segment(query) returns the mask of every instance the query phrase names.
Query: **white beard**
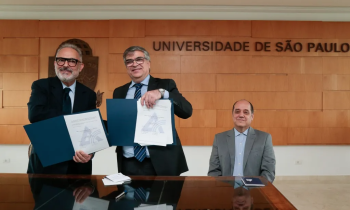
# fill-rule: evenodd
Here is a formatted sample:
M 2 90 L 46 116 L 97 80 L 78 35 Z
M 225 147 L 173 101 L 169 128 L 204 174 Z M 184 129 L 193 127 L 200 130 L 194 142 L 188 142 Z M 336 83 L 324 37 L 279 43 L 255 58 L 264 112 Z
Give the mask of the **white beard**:
M 60 67 L 56 68 L 55 66 L 55 72 L 58 78 L 63 82 L 71 82 L 75 80 L 79 75 L 79 71 L 74 71 L 68 67 L 69 68 L 65 67 Z M 67 74 L 62 74 L 60 70 L 62 69 L 63 70 L 68 70 L 72 73 L 71 74 L 70 76 L 65 75 Z M 76 76 L 75 72 L 76 73 L 78 74 Z

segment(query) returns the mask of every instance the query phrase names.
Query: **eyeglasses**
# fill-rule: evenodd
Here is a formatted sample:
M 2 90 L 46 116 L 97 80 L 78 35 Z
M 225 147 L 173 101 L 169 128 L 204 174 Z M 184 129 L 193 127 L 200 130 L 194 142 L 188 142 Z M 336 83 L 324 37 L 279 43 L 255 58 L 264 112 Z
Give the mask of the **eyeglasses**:
M 75 67 L 80 61 L 76 59 L 72 58 L 66 58 L 60 57 L 56 57 L 56 60 L 55 58 L 57 65 L 62 66 L 64 65 L 67 60 L 68 66 L 73 67 Z
M 128 66 L 132 66 L 134 63 L 135 60 L 136 64 L 143 64 L 145 59 L 147 58 L 143 57 L 138 57 L 134 59 L 129 59 L 125 61 L 125 65 Z

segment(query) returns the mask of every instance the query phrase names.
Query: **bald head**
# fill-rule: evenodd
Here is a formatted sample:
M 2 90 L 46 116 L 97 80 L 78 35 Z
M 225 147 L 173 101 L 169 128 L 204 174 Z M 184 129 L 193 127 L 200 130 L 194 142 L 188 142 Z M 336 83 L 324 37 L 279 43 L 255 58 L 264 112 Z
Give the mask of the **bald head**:
M 247 130 L 250 126 L 252 121 L 253 121 L 254 115 L 253 111 L 254 112 L 252 104 L 249 101 L 245 100 L 238 100 L 233 106 L 232 116 L 233 118 L 234 126 L 236 130 L 242 133 Z
M 242 99 L 237 101 L 233 104 L 232 112 L 233 112 L 236 104 L 241 101 L 245 101 L 249 103 L 250 105 L 250 110 L 253 115 L 254 113 L 254 109 L 252 104 L 250 104 L 252 103 L 244 99 Z

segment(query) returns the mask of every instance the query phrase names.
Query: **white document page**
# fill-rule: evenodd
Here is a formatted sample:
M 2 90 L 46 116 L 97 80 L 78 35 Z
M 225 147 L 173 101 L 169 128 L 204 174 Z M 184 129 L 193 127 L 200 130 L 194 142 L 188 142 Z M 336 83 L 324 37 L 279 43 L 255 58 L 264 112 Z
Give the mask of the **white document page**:
M 98 111 L 92 111 L 94 112 L 89 112 L 78 114 L 64 116 L 68 131 L 75 151 L 81 150 L 88 154 L 104 149 L 109 147 L 108 141 L 104 131 L 100 116 Z
M 167 205 L 165 204 L 153 205 L 149 205 L 142 204 L 138 207 L 135 207 L 134 210 L 167 210 Z
M 84 201 L 83 203 L 79 203 L 75 202 L 73 208 L 73 210 L 108 210 L 109 205 L 109 201 L 92 197 L 87 197 Z
M 121 173 L 116 173 L 118 174 L 114 174 L 106 176 L 106 178 L 114 182 L 126 182 L 131 180 L 132 179 L 128 176 L 126 176 Z
M 112 181 L 106 178 L 103 178 L 102 181 L 104 185 L 105 186 L 118 185 L 122 185 L 124 182 L 123 181 L 117 182 Z
M 153 108 L 149 108 L 141 105 L 140 100 L 137 100 L 137 118 L 135 132 L 134 142 L 143 145 L 152 145 L 165 146 L 173 143 L 173 137 L 171 115 L 171 104 L 170 100 L 157 100 L 156 104 Z

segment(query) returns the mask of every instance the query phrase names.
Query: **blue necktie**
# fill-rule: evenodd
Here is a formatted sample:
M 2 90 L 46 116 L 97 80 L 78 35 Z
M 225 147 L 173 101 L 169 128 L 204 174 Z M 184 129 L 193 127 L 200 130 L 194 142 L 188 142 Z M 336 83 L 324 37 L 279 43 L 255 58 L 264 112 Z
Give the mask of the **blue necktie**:
M 64 87 L 63 102 L 63 107 L 62 111 L 63 115 L 71 114 L 72 112 L 72 108 L 71 99 L 69 95 L 69 92 L 72 90 L 68 87 L 66 87 L 65 89 Z
M 135 146 L 134 147 L 134 156 L 138 161 L 142 162 L 146 156 L 146 147 L 137 145 Z M 136 87 L 135 93 L 134 95 L 134 99 L 138 99 L 141 98 L 141 89 L 143 85 L 143 84 L 138 83 L 140 84 L 135 84 L 134 87 Z
M 135 189 L 134 194 L 134 199 L 137 201 L 142 202 L 140 203 L 145 203 L 147 201 L 146 190 L 142 187 Z

